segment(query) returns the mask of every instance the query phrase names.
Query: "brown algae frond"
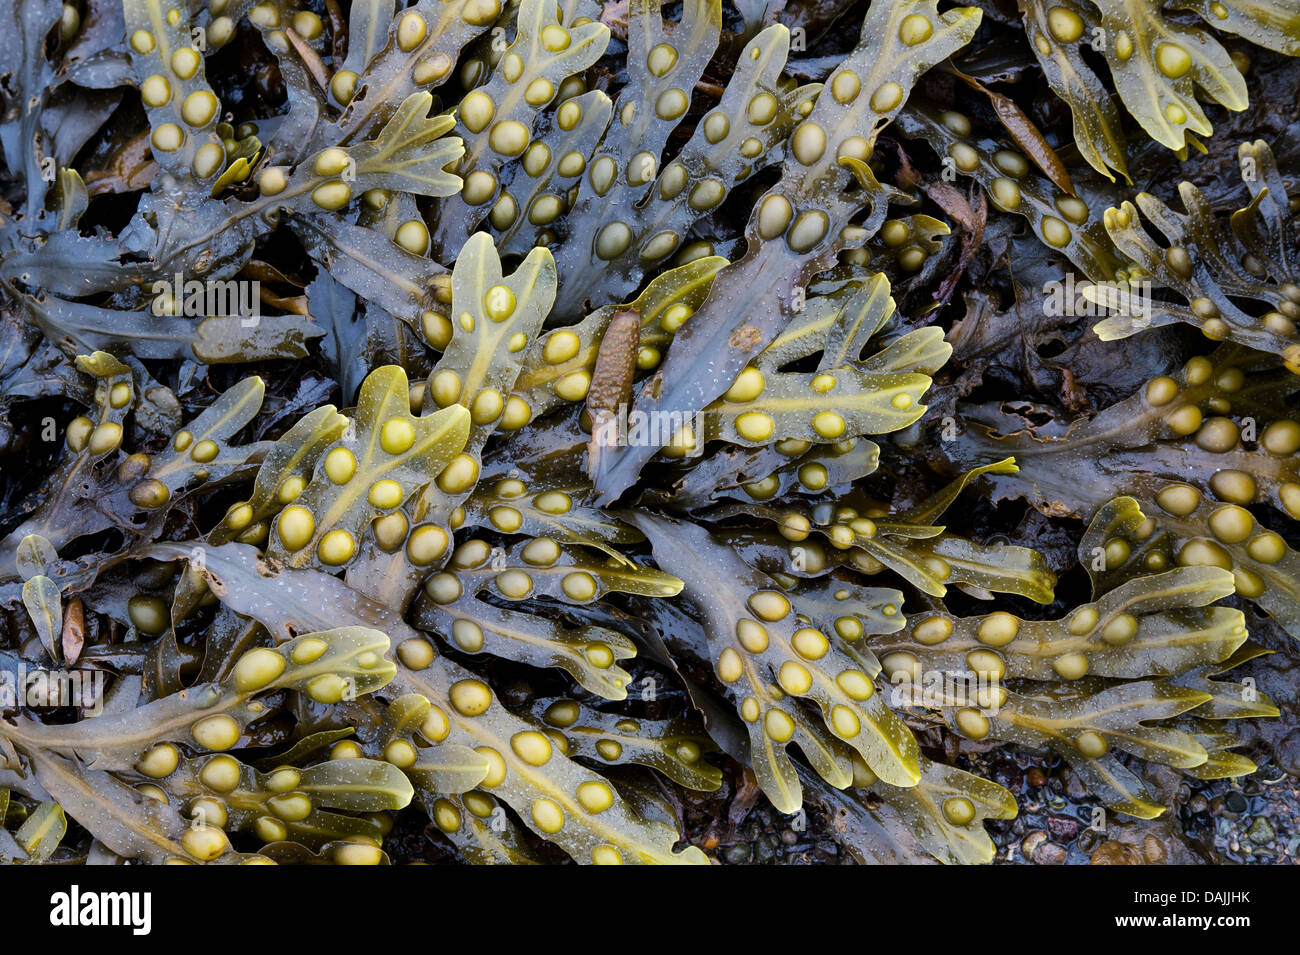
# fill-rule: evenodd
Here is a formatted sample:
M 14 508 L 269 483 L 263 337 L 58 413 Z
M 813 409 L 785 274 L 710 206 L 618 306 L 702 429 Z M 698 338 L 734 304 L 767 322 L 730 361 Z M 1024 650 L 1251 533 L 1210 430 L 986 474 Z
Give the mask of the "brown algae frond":
M 1016 831 L 1019 796 L 990 777 L 989 752 L 1034 759 L 1076 782 L 1080 805 L 1144 822 L 1172 818 L 1150 766 L 1205 786 L 1256 771 L 1232 720 L 1280 725 L 1270 694 L 1296 690 L 1260 661 L 1300 632 L 1300 561 L 1291 544 L 1300 514 L 1300 310 L 1292 171 L 1248 125 L 1253 54 L 1292 70 L 1300 23 L 1251 4 L 1022 1 L 1023 23 L 930 0 L 787 5 L 766 15 L 722 0 L 638 1 L 623 13 L 590 0 L 358 2 L 334 18 L 299 0 L 212 0 L 193 12 L 155 0 L 121 0 L 122 35 L 102 29 L 119 0 L 15 1 L 22 62 L 3 85 L 7 170 L 0 174 L 0 449 L 5 510 L 0 527 L 0 859 L 11 862 L 382 864 L 427 858 L 475 863 L 706 864 L 737 839 L 727 806 L 760 791 L 775 814 L 840 819 L 835 836 L 854 859 L 990 863 Z M 1199 92 L 1221 106 L 1245 200 L 1227 187 Z M 1156 143 L 1187 159 L 1182 185 L 1159 182 Z M 1070 108 L 1073 130 L 1035 128 L 1056 96 Z M 1072 294 L 1051 312 L 1039 292 L 1068 280 Z M 1218 344 L 1205 356 L 1188 350 L 1183 325 Z M 989 53 L 1009 43 L 1024 55 L 1008 67 Z M 108 99 L 104 63 L 122 72 Z

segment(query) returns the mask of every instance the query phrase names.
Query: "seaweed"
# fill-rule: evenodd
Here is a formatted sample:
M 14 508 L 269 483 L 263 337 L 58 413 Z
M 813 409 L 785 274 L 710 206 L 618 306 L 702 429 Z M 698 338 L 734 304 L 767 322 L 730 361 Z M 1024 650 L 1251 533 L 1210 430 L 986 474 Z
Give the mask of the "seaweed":
M 1129 164 L 1143 150 L 1123 121 L 1123 113 L 1136 122 L 1145 136 L 1185 158 L 1190 149 L 1207 150 L 1199 137 L 1210 137 L 1214 130 L 1204 103 L 1237 113 L 1253 107 L 1246 77 L 1252 61 L 1243 43 L 1222 44 L 1219 33 L 1285 56 L 1300 56 L 1300 9 L 1291 3 L 1218 2 L 1214 0 L 1196 0 L 1170 5 L 1144 0 L 1019 0 L 1025 46 L 1034 58 L 1048 87 L 1068 106 L 1072 116 L 1071 146 L 1092 169 L 1114 182 L 1117 174 L 1129 183 L 1136 181 Z M 1104 60 L 1111 82 L 1107 84 L 1097 67 Z
M 1197 91 L 1237 114 L 1250 102 L 1243 58 L 1214 39 L 1224 34 L 1294 57 L 1300 22 L 1287 4 L 1020 3 L 1024 29 L 993 5 L 940 8 L 934 0 L 834 4 L 635 0 L 623 10 L 585 0 L 359 0 L 325 15 L 296 0 L 214 0 L 194 8 L 149 0 L 17 0 L 0 33 L 0 501 L 0 690 L 0 800 L 0 859 L 14 863 L 386 864 L 432 857 L 482 864 L 708 864 L 718 844 L 689 823 L 687 804 L 735 823 L 759 792 L 779 815 L 825 812 L 848 852 L 866 861 L 992 862 L 1020 807 L 977 757 L 998 748 L 1057 758 L 1108 811 L 1151 820 L 1172 808 L 1147 763 L 1204 783 L 1254 774 L 1262 757 L 1230 720 L 1278 725 L 1273 698 L 1233 682 L 1277 646 L 1266 619 L 1300 636 L 1293 520 L 1300 519 L 1296 252 L 1286 154 L 1225 118 L 1238 154 L 1190 155 L 1212 128 Z M 1051 331 L 1094 358 L 1062 371 L 1060 393 L 1042 392 L 1033 335 L 1013 321 L 1042 282 L 1082 278 Z M 956 293 L 1010 345 L 977 368 Z M 1128 118 L 1189 161 L 1179 186 L 1125 128 Z M 1148 380 L 1140 392 L 1107 404 L 1120 364 Z M 1073 142 L 1052 125 L 1049 89 L 1074 113 Z M 1206 357 L 1189 350 L 1180 323 L 1220 344 Z M 1040 524 L 1007 518 L 1020 498 L 1040 509 Z M 1230 164 L 1245 183 L 1245 206 L 1220 179 Z M 989 52 L 1007 39 L 1019 44 L 1009 67 Z

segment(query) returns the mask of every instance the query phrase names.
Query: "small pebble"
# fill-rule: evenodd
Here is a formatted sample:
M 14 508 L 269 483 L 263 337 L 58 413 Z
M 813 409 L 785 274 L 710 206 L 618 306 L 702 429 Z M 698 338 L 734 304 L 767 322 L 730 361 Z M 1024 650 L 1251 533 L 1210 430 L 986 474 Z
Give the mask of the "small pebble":
M 723 858 L 726 863 L 736 865 L 749 863 L 751 852 L 749 845 L 740 843 L 727 847 L 723 852 Z
M 1067 816 L 1049 816 L 1047 820 L 1047 828 L 1052 838 L 1061 842 L 1068 842 L 1076 836 L 1079 828 L 1078 821 Z
M 1066 861 L 1067 853 L 1065 848 L 1053 842 L 1047 841 L 1039 845 L 1033 855 L 1033 862 L 1040 865 L 1061 865 Z
M 1027 784 L 1032 787 L 1041 787 L 1047 780 L 1047 775 L 1043 769 L 1035 766 L 1028 769 L 1025 774 L 1025 780 Z
M 993 775 L 994 781 L 1013 793 L 1018 793 L 1024 783 L 1024 774 L 1015 763 L 1008 761 L 1001 761 L 995 767 Z
M 1143 864 L 1144 860 L 1141 853 L 1134 847 L 1115 841 L 1107 841 L 1098 846 L 1092 853 L 1090 861 L 1092 865 L 1132 865 Z
M 1275 833 L 1268 820 L 1262 817 L 1257 817 L 1247 831 L 1248 838 L 1257 845 L 1264 845 L 1272 842 L 1275 838 Z
M 1031 859 L 1039 846 L 1047 840 L 1047 833 L 1041 830 L 1034 830 L 1027 834 L 1021 844 L 1021 851 L 1023 856 L 1027 859 Z

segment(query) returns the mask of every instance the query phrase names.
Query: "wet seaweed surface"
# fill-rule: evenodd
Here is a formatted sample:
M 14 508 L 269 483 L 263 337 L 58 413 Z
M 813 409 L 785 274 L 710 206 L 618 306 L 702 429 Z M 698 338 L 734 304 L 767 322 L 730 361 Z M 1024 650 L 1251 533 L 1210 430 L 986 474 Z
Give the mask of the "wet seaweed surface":
M 1300 4 L 1057 0 L 941 5 L 932 0 L 264 0 L 14 0 L 0 15 L 0 858 L 9 863 L 276 864 L 1291 864 L 1300 852 L 1300 533 L 1300 154 Z

